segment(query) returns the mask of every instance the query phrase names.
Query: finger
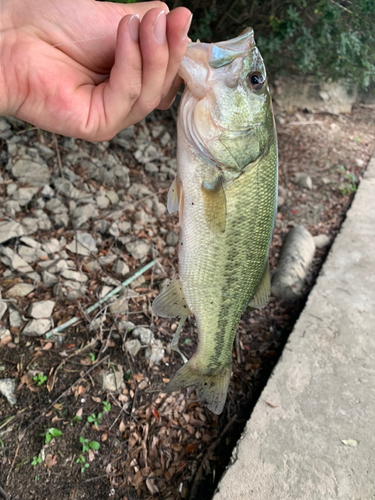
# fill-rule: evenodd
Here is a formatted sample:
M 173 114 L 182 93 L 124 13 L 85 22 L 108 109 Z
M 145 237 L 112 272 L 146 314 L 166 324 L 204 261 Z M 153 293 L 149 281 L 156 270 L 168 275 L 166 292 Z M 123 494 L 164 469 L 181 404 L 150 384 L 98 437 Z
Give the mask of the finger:
M 158 1 L 148 1 L 146 2 L 134 3 L 130 3 L 126 4 L 106 2 L 102 4 L 107 8 L 110 7 L 118 12 L 122 17 L 129 14 L 138 14 L 142 20 L 144 16 L 149 10 L 157 8 L 157 9 L 162 10 L 167 13 L 169 12 L 169 8 L 164 2 Z
M 182 78 L 177 75 L 170 88 L 168 93 L 162 99 L 160 103 L 157 108 L 158 109 L 168 109 L 173 103 L 176 97 L 176 95 L 183 82 Z
M 95 133 L 96 140 L 105 140 L 112 137 L 122 128 L 131 125 L 127 121 L 133 105 L 140 96 L 142 87 L 142 60 L 139 42 L 139 19 L 137 15 L 127 15 L 119 23 L 116 46 L 115 61 L 108 81 L 97 86 L 93 91 L 87 128 Z M 105 138 L 100 134 L 105 134 Z
M 178 87 L 175 79 L 181 62 L 184 56 L 186 49 L 186 45 L 188 40 L 187 35 L 191 24 L 192 16 L 191 12 L 187 9 L 182 7 L 174 10 L 167 15 L 167 35 L 169 50 L 169 58 L 163 92 L 163 100 L 169 94 L 169 101 L 171 98 L 170 91 L 177 93 Z M 174 85 L 173 90 L 170 88 Z
M 137 122 L 143 118 L 159 105 L 162 97 L 169 54 L 166 31 L 166 12 L 154 9 L 145 14 L 140 26 L 140 42 L 142 58 L 142 90 L 140 95 L 132 110 L 133 117 Z

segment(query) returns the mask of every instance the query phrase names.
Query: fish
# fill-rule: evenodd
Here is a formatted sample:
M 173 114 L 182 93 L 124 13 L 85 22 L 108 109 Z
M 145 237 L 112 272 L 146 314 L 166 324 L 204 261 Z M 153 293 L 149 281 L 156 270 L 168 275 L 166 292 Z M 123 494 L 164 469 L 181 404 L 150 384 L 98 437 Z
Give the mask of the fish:
M 217 43 L 190 42 L 178 71 L 186 84 L 178 110 L 177 129 L 177 174 L 169 190 L 167 205 L 169 213 L 179 211 L 178 276 L 153 300 L 152 311 L 160 317 L 182 318 L 170 346 L 178 352 L 179 333 L 188 315 L 194 315 L 198 332 L 199 341 L 197 350 L 188 361 L 183 355 L 185 362 L 162 391 L 171 392 L 190 386 L 196 386 L 197 398 L 213 412 L 219 415 L 224 409 L 232 368 L 232 347 L 241 315 L 246 307 L 261 308 L 267 305 L 270 295 L 270 278 L 268 257 L 277 211 L 278 159 L 276 131 L 265 65 L 254 40 L 254 31 L 249 27 L 236 38 Z

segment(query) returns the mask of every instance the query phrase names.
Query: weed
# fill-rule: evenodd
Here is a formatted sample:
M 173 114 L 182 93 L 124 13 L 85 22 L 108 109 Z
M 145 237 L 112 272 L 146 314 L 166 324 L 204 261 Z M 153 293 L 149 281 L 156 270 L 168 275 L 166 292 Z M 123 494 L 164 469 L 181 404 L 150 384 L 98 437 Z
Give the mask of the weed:
M 103 407 L 103 411 L 110 412 L 111 408 L 111 404 L 103 401 L 102 403 Z
M 46 382 L 48 377 L 44 375 L 41 373 L 40 373 L 33 377 L 33 381 L 35 381 L 38 387 L 42 385 Z
M 96 414 L 98 415 L 92 414 L 86 418 L 89 423 L 91 423 L 96 427 L 98 427 L 101 423 L 101 421 L 103 414 L 101 413 Z
M 42 459 L 40 455 L 36 456 L 34 456 L 31 464 L 33 466 L 35 466 L 41 463 L 42 463 Z
M 63 432 L 58 429 L 54 428 L 49 428 L 46 433 L 42 433 L 41 436 L 45 437 L 45 444 L 48 444 L 53 438 L 57 437 L 62 436 Z

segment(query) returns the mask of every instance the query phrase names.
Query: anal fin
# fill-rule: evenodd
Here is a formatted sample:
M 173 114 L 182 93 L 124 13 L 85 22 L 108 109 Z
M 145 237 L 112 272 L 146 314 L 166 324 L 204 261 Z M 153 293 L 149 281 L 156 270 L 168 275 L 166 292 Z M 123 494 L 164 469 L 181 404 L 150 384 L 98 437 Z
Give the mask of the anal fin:
M 270 279 L 269 264 L 268 260 L 267 260 L 263 274 L 262 278 L 259 284 L 256 292 L 252 300 L 250 301 L 249 306 L 256 308 L 263 308 L 268 304 L 271 292 L 271 284 Z
M 187 316 L 191 313 L 187 305 L 182 288 L 182 284 L 180 279 L 173 279 L 167 286 L 155 299 L 152 305 L 152 311 L 157 315 L 163 317 L 170 317 L 170 318 L 182 316 Z
M 226 205 L 226 197 L 223 185 L 223 180 L 222 176 L 218 176 L 213 182 L 203 182 L 202 187 L 203 196 L 204 214 L 206 222 L 211 230 L 217 232 L 224 233 L 226 228 L 226 218 L 227 214 Z

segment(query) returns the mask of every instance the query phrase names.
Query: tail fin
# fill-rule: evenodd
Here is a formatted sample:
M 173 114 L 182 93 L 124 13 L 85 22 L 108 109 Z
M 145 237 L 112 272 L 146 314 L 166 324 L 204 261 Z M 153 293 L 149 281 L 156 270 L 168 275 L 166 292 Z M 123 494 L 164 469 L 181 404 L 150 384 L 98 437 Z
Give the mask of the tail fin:
M 163 390 L 163 392 L 171 392 L 194 385 L 197 386 L 197 395 L 199 400 L 206 405 L 209 410 L 216 414 L 220 414 L 223 410 L 225 404 L 227 393 L 231 372 L 231 364 L 225 367 L 219 369 L 213 373 L 206 374 L 200 370 L 196 365 L 194 357 L 183 365 Z

